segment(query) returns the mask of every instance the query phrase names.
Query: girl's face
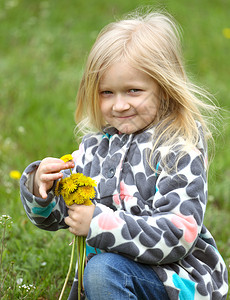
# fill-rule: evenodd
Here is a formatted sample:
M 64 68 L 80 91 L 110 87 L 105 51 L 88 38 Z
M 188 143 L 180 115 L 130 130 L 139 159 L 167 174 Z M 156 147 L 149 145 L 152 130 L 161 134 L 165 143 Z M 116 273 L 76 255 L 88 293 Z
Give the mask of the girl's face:
M 145 73 L 134 68 L 130 64 L 123 62 L 119 62 L 112 65 L 103 75 L 99 84 L 99 90 L 100 108 L 103 116 L 107 123 L 114 127 L 122 133 L 130 134 L 143 129 L 152 123 L 156 116 L 159 104 L 159 86 L 150 76 Z

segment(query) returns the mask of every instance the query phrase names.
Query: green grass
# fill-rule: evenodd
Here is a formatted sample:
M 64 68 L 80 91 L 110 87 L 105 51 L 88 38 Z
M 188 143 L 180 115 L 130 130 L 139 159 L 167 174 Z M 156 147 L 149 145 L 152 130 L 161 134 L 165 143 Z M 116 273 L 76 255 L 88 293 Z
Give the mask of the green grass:
M 72 238 L 69 231 L 45 232 L 32 225 L 25 214 L 19 196 L 18 181 L 10 178 L 9 173 L 13 168 L 22 172 L 30 162 L 48 156 L 59 157 L 76 149 L 77 145 L 73 133 L 75 125 L 74 120 L 75 98 L 79 81 L 87 54 L 99 31 L 106 24 L 141 5 L 165 8 L 174 15 L 183 28 L 183 43 L 186 65 L 192 77 L 201 85 L 208 88 L 216 97 L 220 106 L 229 111 L 230 106 L 229 81 L 230 59 L 230 40 L 224 37 L 222 30 L 230 25 L 229 18 L 230 2 L 226 0 L 196 0 L 192 1 L 178 0 L 157 1 L 139 0 L 94 0 L 88 1 L 78 0 L 58 0 L 42 1 L 20 0 L 1 0 L 0 5 L 0 163 L 0 215 L 11 215 L 13 223 L 6 231 L 4 250 L 2 254 L 1 278 L 5 278 L 3 288 L 0 281 L 1 299 L 57 299 L 67 272 L 71 249 L 68 245 Z M 230 239 L 229 235 L 230 219 L 230 153 L 230 125 L 228 112 L 223 112 L 223 124 L 219 125 L 220 134 L 216 136 L 216 155 L 210 169 L 209 180 L 209 201 L 205 222 L 215 238 L 228 267 L 230 263 Z M 29 291 L 22 287 L 23 284 L 36 286 Z M 71 285 L 70 281 L 65 297 L 67 297 Z M 0 227 L 1 236 L 4 228 Z

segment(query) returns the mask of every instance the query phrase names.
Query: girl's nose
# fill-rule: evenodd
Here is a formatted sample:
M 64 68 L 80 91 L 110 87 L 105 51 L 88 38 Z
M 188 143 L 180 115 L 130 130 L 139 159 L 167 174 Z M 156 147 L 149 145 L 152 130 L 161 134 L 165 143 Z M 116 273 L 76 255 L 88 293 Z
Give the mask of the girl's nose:
M 115 101 L 113 105 L 113 111 L 121 112 L 129 109 L 130 108 L 130 104 L 126 101 L 125 97 L 123 97 L 119 95 L 115 98 Z

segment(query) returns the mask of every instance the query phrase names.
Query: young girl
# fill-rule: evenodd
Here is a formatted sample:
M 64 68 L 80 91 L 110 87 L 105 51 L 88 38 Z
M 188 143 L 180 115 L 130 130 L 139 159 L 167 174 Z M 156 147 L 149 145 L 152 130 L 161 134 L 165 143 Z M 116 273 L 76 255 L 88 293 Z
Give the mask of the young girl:
M 55 158 L 46 158 L 40 162 L 33 163 L 27 167 L 21 179 L 21 196 L 24 207 L 31 221 L 40 228 L 47 230 L 56 230 L 69 227 L 70 233 L 86 237 L 87 248 L 101 250 L 89 260 L 84 273 L 84 288 L 87 299 L 110 299 L 114 300 L 125 299 L 226 299 L 228 287 L 226 266 L 216 247 L 215 241 L 203 223 L 207 197 L 207 140 L 212 137 L 204 116 L 205 111 L 215 112 L 215 107 L 201 100 L 209 98 L 187 78 L 180 53 L 180 38 L 178 29 L 171 17 L 160 13 L 150 13 L 142 16 L 138 15 L 108 25 L 99 35 L 90 53 L 78 93 L 76 119 L 80 124 L 81 129 L 92 130 L 83 139 L 78 150 L 73 153 L 74 160 L 67 163 Z M 66 206 L 62 198 L 54 196 L 55 181 L 61 178 L 64 170 L 69 168 L 92 178 L 97 182 L 96 195 L 91 206 L 78 205 Z M 74 284 L 69 299 L 76 299 L 78 285 Z

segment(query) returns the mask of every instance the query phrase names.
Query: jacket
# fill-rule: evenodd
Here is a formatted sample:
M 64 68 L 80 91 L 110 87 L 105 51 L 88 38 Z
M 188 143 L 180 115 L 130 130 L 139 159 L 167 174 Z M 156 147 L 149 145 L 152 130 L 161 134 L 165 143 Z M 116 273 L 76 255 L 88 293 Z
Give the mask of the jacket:
M 114 128 L 106 128 L 103 133 L 85 135 L 78 150 L 72 154 L 75 162 L 74 172 L 79 172 L 94 179 L 97 183 L 96 192 L 94 202 L 96 206 L 86 241 L 87 245 L 105 251 L 119 253 L 139 262 L 152 265 L 165 287 L 170 299 L 226 299 L 228 287 L 227 270 L 224 262 L 217 249 L 214 239 L 203 223 L 204 215 L 207 202 L 207 182 L 206 165 L 207 157 L 206 148 L 203 138 L 200 124 L 200 139 L 196 148 L 190 148 L 185 152 L 181 153 L 180 141 L 170 150 L 166 147 L 160 146 L 151 154 L 154 127 L 137 134 L 121 134 Z M 26 168 L 21 179 L 21 199 L 28 217 L 37 227 L 47 230 L 56 230 L 67 227 L 64 221 L 67 211 L 63 198 L 54 196 L 54 190 L 50 191 L 46 200 L 33 196 L 29 187 L 31 180 L 31 173 L 38 166 L 39 162 L 34 162 Z

